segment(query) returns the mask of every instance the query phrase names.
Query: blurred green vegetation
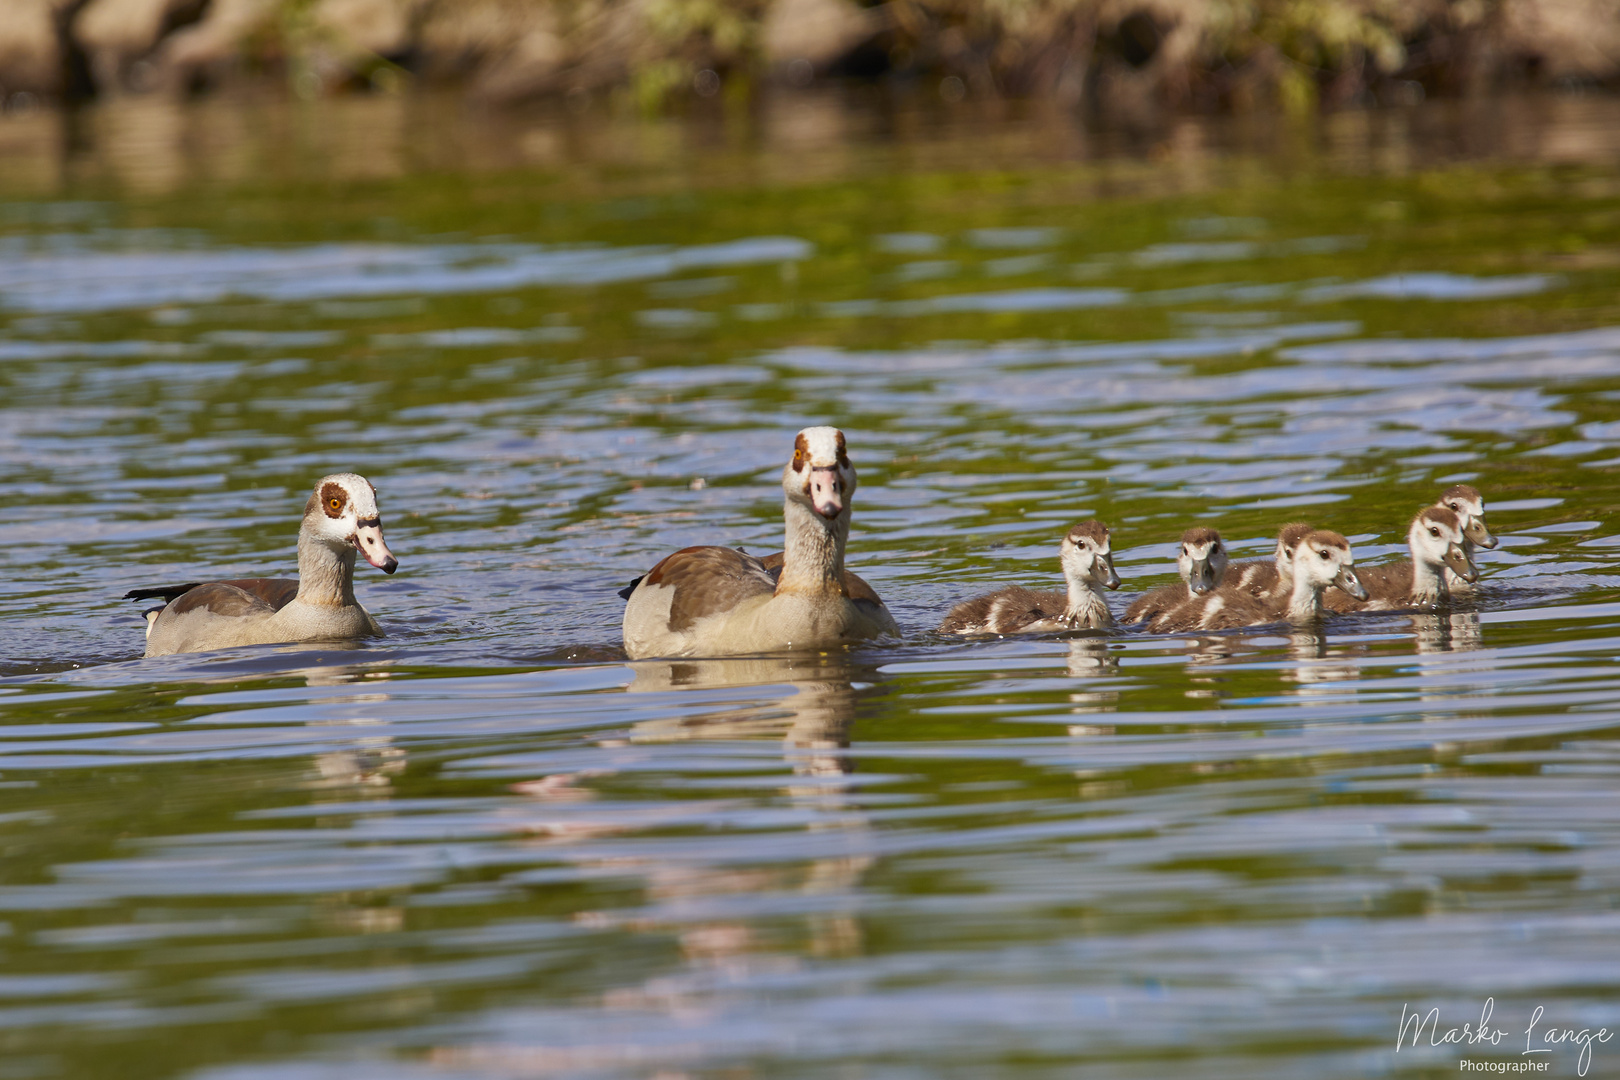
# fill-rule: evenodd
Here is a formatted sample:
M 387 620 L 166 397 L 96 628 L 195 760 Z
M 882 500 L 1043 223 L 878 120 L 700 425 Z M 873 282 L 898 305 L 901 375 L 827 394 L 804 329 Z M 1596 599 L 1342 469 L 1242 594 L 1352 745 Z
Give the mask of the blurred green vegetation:
M 228 4 L 189 1 L 200 25 L 178 23 L 164 31 L 190 35 L 184 47 L 85 44 L 104 80 L 138 69 L 137 56 L 170 68 L 157 82 L 199 91 L 240 76 L 280 72 L 303 98 L 346 88 L 395 89 L 407 79 L 465 82 L 476 97 L 498 100 L 609 94 L 654 109 L 685 96 L 744 95 L 765 80 L 797 85 L 828 76 L 888 80 L 938 91 L 948 100 L 1023 96 L 1129 114 L 1144 107 L 1239 109 L 1279 106 L 1298 113 L 1320 106 L 1406 101 L 1436 93 L 1460 93 L 1511 83 L 1597 84 L 1620 76 L 1620 0 L 354 0 L 270 0 L 224 24 Z M 138 0 L 101 0 L 133 8 Z

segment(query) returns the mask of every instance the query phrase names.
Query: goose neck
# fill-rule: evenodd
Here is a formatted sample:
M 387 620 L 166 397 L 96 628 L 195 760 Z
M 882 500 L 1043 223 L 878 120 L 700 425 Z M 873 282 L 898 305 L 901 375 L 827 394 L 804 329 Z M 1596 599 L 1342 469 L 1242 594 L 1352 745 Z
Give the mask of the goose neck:
M 844 555 L 848 532 L 849 512 L 847 508 L 832 522 L 826 521 L 808 507 L 790 499 L 785 504 L 784 562 L 776 591 L 805 593 L 842 592 Z
M 298 545 L 299 587 L 297 598 L 302 603 L 325 606 L 353 606 L 356 602 L 353 589 L 353 573 L 356 560 L 356 550 L 347 544 L 340 547 L 312 536 L 306 529 L 300 532 Z

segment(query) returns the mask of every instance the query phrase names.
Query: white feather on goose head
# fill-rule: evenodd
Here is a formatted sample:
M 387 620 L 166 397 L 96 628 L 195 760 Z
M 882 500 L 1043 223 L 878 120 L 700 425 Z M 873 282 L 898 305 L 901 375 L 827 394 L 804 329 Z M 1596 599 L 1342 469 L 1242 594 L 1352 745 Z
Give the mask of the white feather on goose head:
M 300 532 L 300 541 L 308 540 L 321 543 L 339 553 L 351 548 L 366 558 L 371 565 L 391 574 L 397 569 L 398 561 L 390 552 L 384 539 L 375 488 L 365 477 L 353 473 L 329 474 L 318 481 L 306 504 Z
M 1177 559 L 1178 571 L 1192 594 L 1197 595 L 1212 591 L 1221 584 L 1229 559 L 1224 543 L 1216 529 L 1200 526 L 1187 529 L 1181 539 Z
M 1479 577 L 1465 546 L 1466 535 L 1463 518 L 1446 507 L 1428 507 L 1414 518 L 1408 534 L 1408 542 L 1413 564 L 1412 600 L 1432 602 L 1446 596 L 1448 592 L 1447 580 L 1452 573 L 1463 582 L 1471 584 Z
M 857 486 L 856 474 L 849 460 L 844 433 L 831 425 L 804 428 L 797 434 L 792 460 L 784 467 L 782 483 L 787 498 L 808 508 L 818 517 L 829 523 L 847 519 L 846 511 Z
M 1484 518 L 1484 500 L 1478 490 L 1468 484 L 1457 484 L 1444 491 L 1435 505 L 1450 510 L 1460 518 L 1465 539 L 1462 548 L 1471 565 L 1475 548 L 1492 549 L 1499 544 L 1498 538 L 1490 532 Z M 1474 583 L 1473 579 L 1464 578 L 1448 567 L 1442 575 L 1449 592 L 1470 592 Z
M 1484 501 L 1479 491 L 1468 484 L 1457 484 L 1443 492 L 1436 504 L 1437 507 L 1448 509 L 1458 516 L 1465 539 L 1471 544 L 1488 550 L 1496 547 L 1499 541 L 1490 531 L 1484 519 Z
M 1060 563 L 1073 595 L 1077 583 L 1093 584 L 1116 590 L 1121 583 L 1113 564 L 1109 530 L 1098 521 L 1089 520 L 1072 525 L 1060 546 Z
M 1313 530 L 1294 547 L 1293 582 L 1288 610 L 1290 621 L 1300 622 L 1321 612 L 1320 598 L 1323 590 L 1335 586 L 1356 600 L 1367 600 L 1368 593 L 1355 571 L 1353 553 L 1348 540 L 1339 533 L 1328 530 Z

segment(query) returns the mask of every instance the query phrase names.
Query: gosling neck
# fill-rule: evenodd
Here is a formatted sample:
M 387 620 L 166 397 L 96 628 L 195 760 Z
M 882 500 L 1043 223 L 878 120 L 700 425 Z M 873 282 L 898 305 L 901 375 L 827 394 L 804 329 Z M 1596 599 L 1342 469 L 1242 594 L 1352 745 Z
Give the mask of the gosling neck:
M 1062 620 L 1072 626 L 1104 627 L 1112 625 L 1113 620 L 1105 599 L 1093 589 L 1087 577 L 1067 573 L 1067 607 Z
M 353 590 L 353 574 L 357 553 L 353 547 L 346 545 L 340 547 L 314 536 L 306 529 L 301 529 L 298 542 L 299 582 L 297 600 L 306 604 L 321 606 L 354 606 L 356 602 Z
M 1325 586 L 1312 580 L 1309 575 L 1296 572 L 1293 576 L 1292 588 L 1289 593 L 1286 615 L 1289 621 L 1295 623 L 1309 623 L 1318 618 L 1322 613 L 1321 595 Z
M 1442 564 L 1437 564 L 1424 557 L 1414 536 L 1410 543 L 1412 558 L 1412 575 L 1411 600 L 1418 603 L 1431 604 L 1446 600 L 1450 596 L 1446 580 L 1446 567 Z
M 776 593 L 824 593 L 843 594 L 843 565 L 849 526 L 850 511 L 847 505 L 837 518 L 829 522 L 795 499 L 790 498 L 785 501 L 784 563 L 776 588 Z

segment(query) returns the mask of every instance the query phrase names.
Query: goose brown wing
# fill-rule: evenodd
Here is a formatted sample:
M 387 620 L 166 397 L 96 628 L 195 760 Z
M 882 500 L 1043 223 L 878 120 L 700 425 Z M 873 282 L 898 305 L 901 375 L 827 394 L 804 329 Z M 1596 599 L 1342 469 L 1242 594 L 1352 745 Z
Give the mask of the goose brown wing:
M 1128 607 L 1125 614 L 1125 621 L 1133 623 L 1147 621 L 1170 610 L 1187 601 L 1191 595 L 1186 584 L 1178 580 L 1176 583 L 1157 588 L 1139 598 Z
M 206 611 L 219 616 L 238 617 L 258 613 L 271 614 L 277 609 L 253 593 L 227 582 L 214 582 L 199 585 L 185 592 L 169 604 L 168 611 L 174 615 L 182 615 L 196 611 Z
M 1384 606 L 1397 605 L 1410 598 L 1413 584 L 1413 564 L 1409 561 L 1356 568 L 1356 573 L 1369 595 L 1369 601 L 1358 601 L 1336 588 L 1329 588 L 1321 595 L 1324 609 L 1342 613 L 1363 610 L 1372 601 L 1384 601 Z
M 1274 560 L 1253 560 L 1240 562 L 1229 565 L 1222 580 L 1222 585 L 1226 587 L 1236 587 L 1254 596 L 1264 596 L 1277 585 L 1279 574 Z
M 253 579 L 233 579 L 218 583 L 237 588 L 268 605 L 274 610 L 281 610 L 297 596 L 299 585 L 298 579 L 273 579 L 255 578 Z
M 970 633 L 974 632 L 1011 633 L 1034 624 L 1061 618 L 1067 609 L 1067 594 L 1059 591 L 1036 591 L 1017 586 L 1010 587 L 964 601 L 953 607 L 937 629 L 947 633 Z
M 749 597 L 775 592 L 775 580 L 758 559 L 734 548 L 703 546 L 682 549 L 661 560 L 640 581 L 639 588 L 666 587 L 674 590 L 669 611 L 669 630 L 678 632 L 689 628 L 700 619 L 731 610 Z
M 258 579 L 236 579 L 211 583 L 191 583 L 132 590 L 125 594 L 124 599 L 131 600 L 161 599 L 167 604 L 196 591 L 217 585 L 228 586 L 262 602 L 273 611 L 279 610 L 297 596 L 298 579 Z M 210 606 L 208 597 L 222 601 L 229 593 L 210 593 L 199 603 L 190 600 L 176 611 L 188 611 L 204 607 L 223 613 L 220 608 Z

